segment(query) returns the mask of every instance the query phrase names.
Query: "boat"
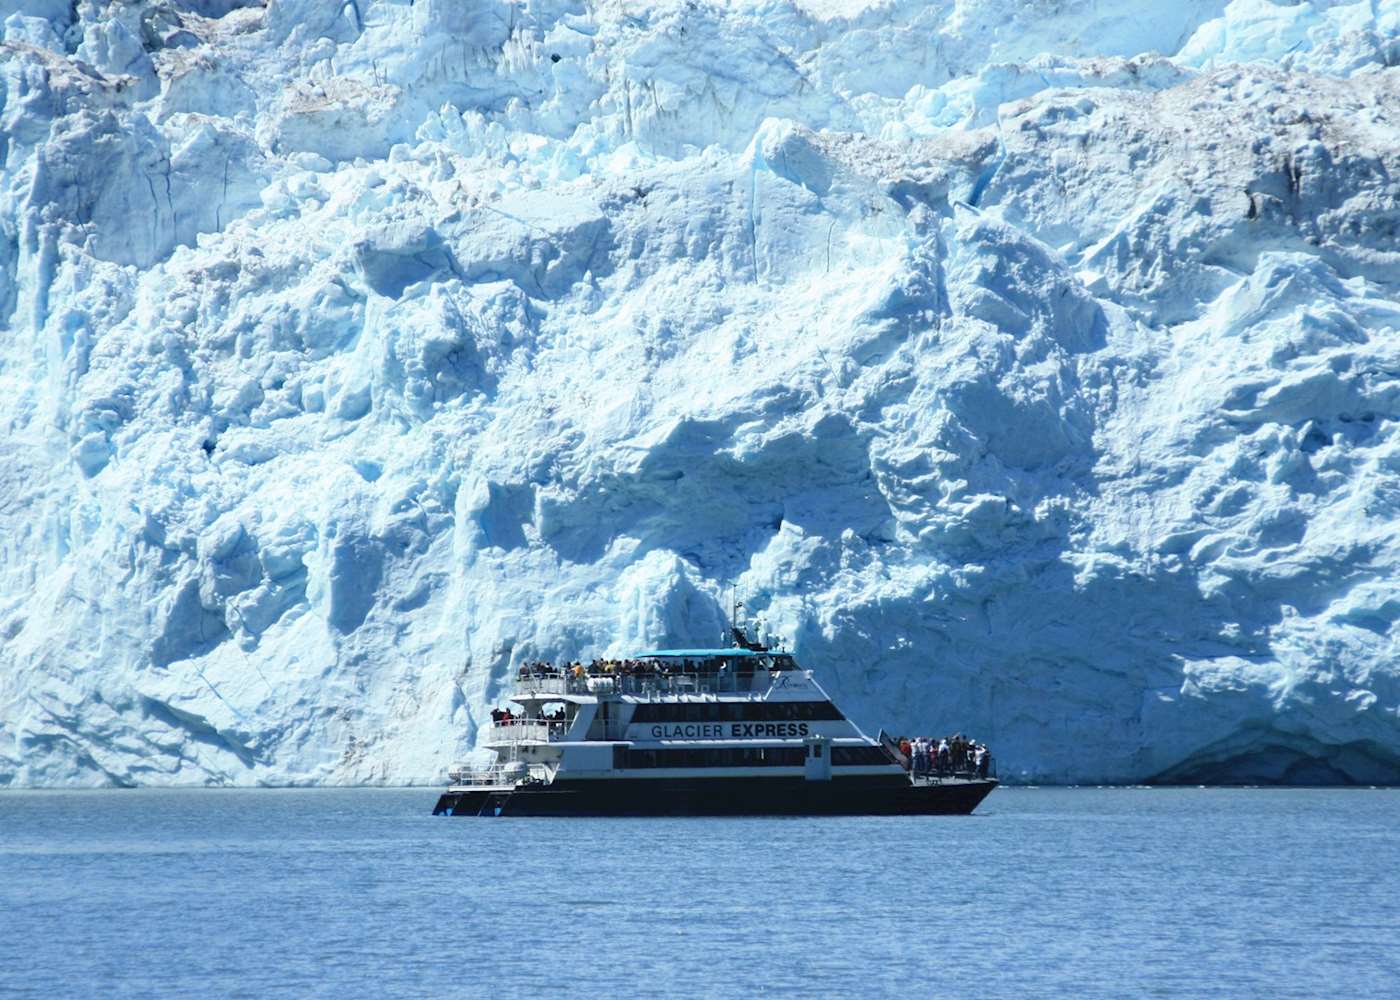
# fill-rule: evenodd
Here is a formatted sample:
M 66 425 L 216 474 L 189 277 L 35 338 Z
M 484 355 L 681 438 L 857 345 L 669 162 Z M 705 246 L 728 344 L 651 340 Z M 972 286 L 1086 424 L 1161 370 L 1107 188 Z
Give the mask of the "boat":
M 495 711 L 482 743 L 496 754 L 496 763 L 484 769 L 455 764 L 433 811 L 435 815 L 469 816 L 915 815 L 968 814 L 998 785 L 990 751 L 954 753 L 919 752 L 883 733 L 868 737 L 840 711 L 809 670 L 801 668 L 790 653 L 750 640 L 742 628 L 734 627 L 731 648 L 651 649 L 627 658 L 556 666 L 539 663 L 522 666 L 510 700 L 519 708 Z

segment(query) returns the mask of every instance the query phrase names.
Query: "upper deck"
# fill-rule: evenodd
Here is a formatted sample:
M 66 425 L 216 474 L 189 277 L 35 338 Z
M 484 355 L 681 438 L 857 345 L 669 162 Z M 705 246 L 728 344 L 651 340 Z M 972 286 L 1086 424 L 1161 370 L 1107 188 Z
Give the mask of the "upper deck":
M 513 699 L 521 702 L 552 697 L 593 701 L 601 696 L 627 696 L 640 700 L 655 700 L 698 695 L 762 696 L 780 690 L 795 693 L 811 686 L 811 672 L 800 670 L 791 656 L 785 653 L 734 648 L 730 649 L 696 649 L 647 651 L 625 659 L 595 660 L 588 664 L 573 663 L 562 666 L 540 663 L 520 667 Z

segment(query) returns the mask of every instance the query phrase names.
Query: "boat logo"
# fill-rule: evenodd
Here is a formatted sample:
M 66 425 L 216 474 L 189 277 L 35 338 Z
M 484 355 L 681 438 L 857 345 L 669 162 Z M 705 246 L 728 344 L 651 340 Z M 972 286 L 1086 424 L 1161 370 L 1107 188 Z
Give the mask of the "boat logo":
M 737 722 L 733 723 L 699 723 L 656 725 L 650 726 L 650 734 L 653 739 L 711 739 L 768 737 L 773 738 L 804 737 L 810 735 L 810 725 L 805 722 Z

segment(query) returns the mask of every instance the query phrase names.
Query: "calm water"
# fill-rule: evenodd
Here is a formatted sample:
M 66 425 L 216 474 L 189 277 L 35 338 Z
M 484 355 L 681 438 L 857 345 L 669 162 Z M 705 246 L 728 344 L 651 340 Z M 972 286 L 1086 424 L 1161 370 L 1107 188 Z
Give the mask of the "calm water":
M 1400 997 L 1400 792 L 1365 791 L 999 789 L 971 818 L 590 820 L 432 818 L 433 790 L 0 792 L 0 996 L 361 996 L 686 997 L 810 996 L 951 997 L 1213 996 L 1218 997 Z

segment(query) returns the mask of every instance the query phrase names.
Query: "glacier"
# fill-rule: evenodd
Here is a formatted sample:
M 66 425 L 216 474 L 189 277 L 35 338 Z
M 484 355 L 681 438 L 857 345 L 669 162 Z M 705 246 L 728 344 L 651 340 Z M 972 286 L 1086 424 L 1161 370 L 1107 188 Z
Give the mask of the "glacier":
M 734 590 L 868 731 L 964 732 L 991 744 L 1009 781 L 1396 783 L 1400 769 L 1400 0 L 1139 4 L 1127 0 L 607 2 L 556 0 L 0 0 L 0 785 L 430 783 L 465 755 L 520 664 L 718 640 Z

